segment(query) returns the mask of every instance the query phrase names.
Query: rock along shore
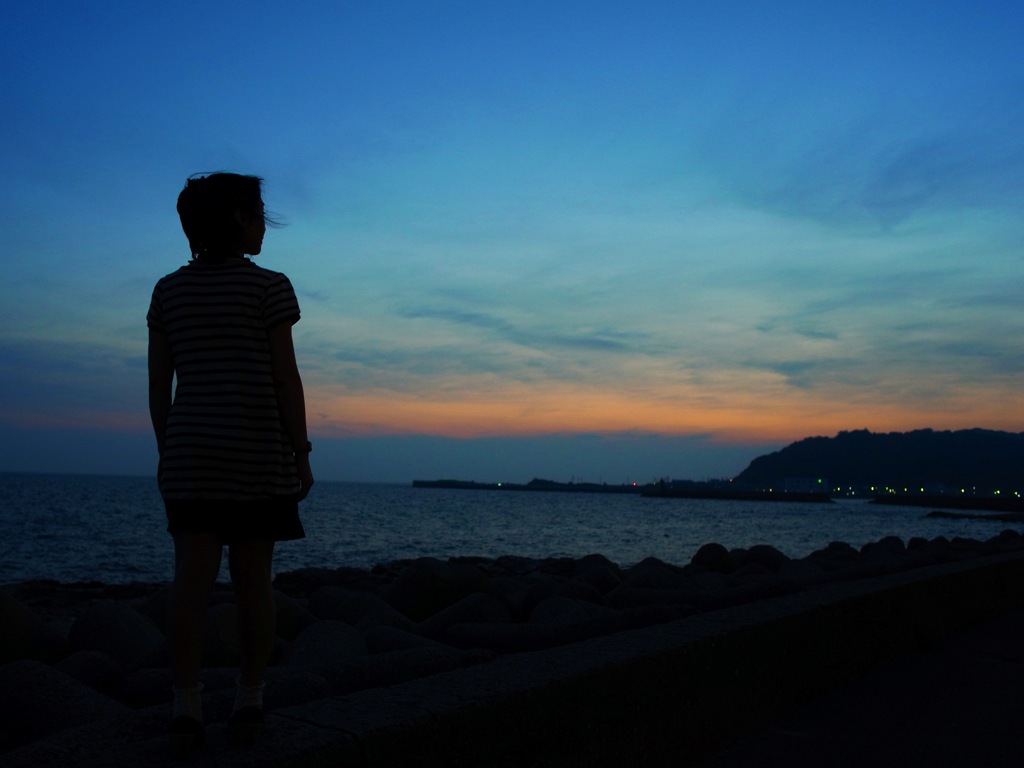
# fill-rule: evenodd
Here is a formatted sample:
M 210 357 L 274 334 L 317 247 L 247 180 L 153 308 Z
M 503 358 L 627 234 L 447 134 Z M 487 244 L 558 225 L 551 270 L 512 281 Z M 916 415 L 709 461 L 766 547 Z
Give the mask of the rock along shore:
M 268 714 L 291 712 L 321 702 L 421 680 L 426 687 L 455 670 L 478 669 L 476 686 L 488 685 L 487 670 L 518 665 L 534 676 L 554 659 L 574 659 L 571 649 L 596 648 L 585 642 L 656 625 L 685 626 L 689 618 L 840 584 L 1013 553 L 1024 554 L 1024 536 L 1008 530 L 987 541 L 886 538 L 857 549 L 839 541 L 796 561 L 768 544 L 733 551 L 713 543 L 702 546 L 684 566 L 650 558 L 625 569 L 597 554 L 577 559 L 480 558 L 422 559 L 389 563 L 370 570 L 310 568 L 277 575 L 278 637 L 265 695 Z M 29 582 L 0 589 L 0 762 L 10 766 L 104 764 L 102 734 L 116 732 L 118 741 L 153 745 L 161 739 L 169 715 L 170 677 L 163 618 L 167 587 L 160 585 L 115 585 Z M 204 707 L 208 724 L 222 723 L 231 711 L 238 646 L 231 589 L 220 584 L 209 607 L 204 663 Z M 266 764 L 293 764 L 279 755 Z M 429 712 L 430 701 L 413 705 Z

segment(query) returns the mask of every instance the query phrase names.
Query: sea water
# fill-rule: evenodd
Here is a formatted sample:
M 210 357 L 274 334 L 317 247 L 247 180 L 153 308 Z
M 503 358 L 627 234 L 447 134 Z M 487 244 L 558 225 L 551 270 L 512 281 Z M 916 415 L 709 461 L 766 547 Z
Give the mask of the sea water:
M 275 572 L 308 567 L 369 567 L 404 558 L 470 556 L 580 557 L 597 552 L 626 567 L 652 556 L 673 564 L 685 564 L 704 543 L 717 542 L 729 548 L 770 544 L 796 559 L 838 540 L 858 547 L 886 536 L 934 538 L 938 536 L 988 539 L 1007 527 L 1004 523 L 926 517 L 928 509 L 874 505 L 862 500 L 844 500 L 829 504 L 643 498 L 639 495 L 414 488 L 410 485 L 355 484 L 320 481 L 299 508 L 307 538 L 279 544 L 275 554 Z M 0 473 L 0 584 L 39 579 L 117 583 L 165 581 L 173 574 L 173 552 L 154 478 Z

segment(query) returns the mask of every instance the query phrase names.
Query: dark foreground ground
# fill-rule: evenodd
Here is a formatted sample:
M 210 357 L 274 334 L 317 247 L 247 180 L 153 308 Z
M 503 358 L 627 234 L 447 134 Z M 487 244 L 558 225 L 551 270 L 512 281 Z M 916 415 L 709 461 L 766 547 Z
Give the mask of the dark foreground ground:
M 970 766 L 974 768 L 1017 768 L 1024 765 L 1024 734 L 1021 730 L 1024 699 L 1024 610 L 1016 608 L 946 637 L 909 656 L 889 664 L 833 694 L 811 702 L 796 713 L 780 719 L 704 763 L 705 768 L 747 768 L 763 766 L 825 766 L 832 768 L 893 768 Z
M 571 560 L 418 560 L 367 571 L 310 569 L 278 578 L 281 639 L 268 680 L 265 738 L 244 752 L 227 746 L 223 727 L 233 689 L 233 610 L 225 592 L 210 609 L 204 701 L 210 740 L 198 764 L 308 766 L 786 766 L 1024 765 L 1018 733 L 1024 672 L 1020 642 L 1024 621 L 1024 538 L 1009 530 L 987 542 L 886 539 L 858 550 L 837 543 L 797 562 L 768 547 L 731 551 L 708 544 L 683 568 L 651 560 L 624 571 L 600 556 Z M 122 765 L 166 762 L 169 683 L 161 624 L 162 587 L 36 584 L 14 585 L 0 594 L 0 716 L 4 766 Z

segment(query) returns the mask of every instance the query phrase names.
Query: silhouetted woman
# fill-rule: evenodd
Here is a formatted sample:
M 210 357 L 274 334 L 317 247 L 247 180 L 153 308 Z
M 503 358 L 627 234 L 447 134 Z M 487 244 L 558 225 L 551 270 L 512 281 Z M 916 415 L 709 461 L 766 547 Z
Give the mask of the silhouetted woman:
M 259 267 L 245 257 L 260 253 L 267 223 L 260 178 L 228 173 L 191 177 L 177 199 L 177 210 L 193 256 L 187 265 L 157 281 L 149 311 L 149 403 L 160 456 L 158 476 L 175 553 L 175 573 L 168 604 L 168 633 L 172 657 L 174 708 L 171 726 L 172 753 L 180 756 L 196 750 L 203 742 L 200 672 L 208 598 L 219 572 L 223 546 L 229 547 L 229 567 L 237 604 L 241 666 L 234 712 L 227 726 L 236 741 L 254 740 L 262 720 L 263 677 L 274 643 L 276 611 L 271 579 L 274 542 L 304 537 L 297 507 L 312 485 L 303 389 L 295 358 L 291 330 L 301 314 L 292 286 L 283 274 Z

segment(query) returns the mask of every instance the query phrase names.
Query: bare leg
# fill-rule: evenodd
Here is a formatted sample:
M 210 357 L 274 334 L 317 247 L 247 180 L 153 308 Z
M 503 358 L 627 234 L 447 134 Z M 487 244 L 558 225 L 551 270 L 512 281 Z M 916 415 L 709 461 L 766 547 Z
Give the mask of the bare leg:
M 174 535 L 175 555 L 175 574 L 169 596 L 167 621 L 170 644 L 174 687 L 183 689 L 196 687 L 199 683 L 199 674 L 205 633 L 206 611 L 210 594 L 220 568 L 222 545 L 218 536 L 210 533 L 180 533 Z
M 275 542 L 266 540 L 241 540 L 229 546 L 229 565 L 237 602 L 240 651 L 240 684 L 244 686 L 258 686 L 262 683 L 264 674 L 273 650 L 276 626 L 276 605 L 271 578 L 271 569 Z

